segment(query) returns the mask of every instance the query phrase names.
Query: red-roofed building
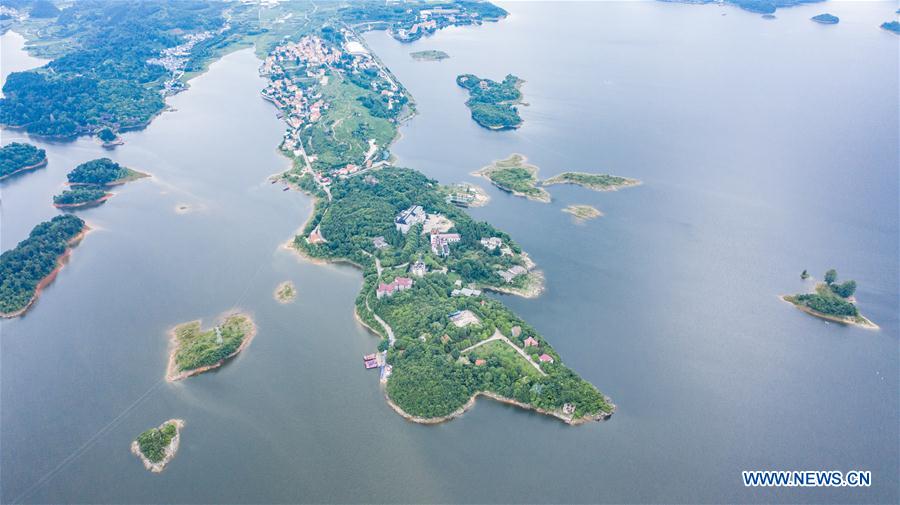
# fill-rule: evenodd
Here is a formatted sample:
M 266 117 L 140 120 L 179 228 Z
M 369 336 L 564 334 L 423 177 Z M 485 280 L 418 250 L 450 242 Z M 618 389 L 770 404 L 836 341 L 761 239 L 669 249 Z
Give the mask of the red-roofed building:
M 477 366 L 482 366 L 486 364 L 486 360 L 484 359 L 478 358 L 480 359 L 476 359 L 475 364 Z
M 552 363 L 555 361 L 552 357 L 545 353 L 539 356 L 539 361 L 543 363 Z
M 529 337 L 524 340 L 524 344 L 526 348 L 532 346 L 538 347 L 539 343 L 537 340 L 532 337 Z
M 392 296 L 395 292 L 405 290 L 411 288 L 413 284 L 413 280 L 409 278 L 404 278 L 400 277 L 395 279 L 392 283 L 388 284 L 380 283 L 376 291 L 376 297 L 381 298 L 385 296 Z
M 393 283 L 389 284 L 380 283 L 376 291 L 377 298 L 380 298 L 384 296 L 388 296 L 392 295 L 395 290 Z

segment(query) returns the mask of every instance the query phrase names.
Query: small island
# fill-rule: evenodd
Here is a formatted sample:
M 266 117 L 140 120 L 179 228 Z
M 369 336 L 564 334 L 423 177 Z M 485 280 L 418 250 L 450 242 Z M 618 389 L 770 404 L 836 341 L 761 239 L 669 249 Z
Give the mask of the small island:
M 124 144 L 124 141 L 114 132 L 108 127 L 103 127 L 97 134 L 98 139 L 102 142 L 102 146 L 105 148 L 111 148 L 120 145 Z
M 825 273 L 824 282 L 816 284 L 814 293 L 808 293 L 793 295 L 783 295 L 782 299 L 793 304 L 801 310 L 817 317 L 828 320 L 845 324 L 850 324 L 872 329 L 878 329 L 877 325 L 860 314 L 855 304 L 854 294 L 857 286 L 856 281 L 852 280 L 837 284 L 837 270 L 831 269 Z
M 45 149 L 40 149 L 31 144 L 14 142 L 0 148 L 0 180 L 1 180 L 19 173 L 42 167 L 47 165 L 47 159 Z
M 446 59 L 450 57 L 446 52 L 438 50 L 424 50 L 422 51 L 411 52 L 410 56 L 417 61 L 440 61 Z
M 149 175 L 122 166 L 107 158 L 100 158 L 80 164 L 67 175 L 70 187 L 62 193 L 53 197 L 54 206 L 63 209 L 76 209 L 99 205 L 114 195 L 106 191 L 106 188 L 142 178 Z
M 838 17 L 828 13 L 824 13 L 812 17 L 811 20 L 818 23 L 830 25 L 839 23 L 839 19 Z
M 38 298 L 42 289 L 51 283 L 62 268 L 73 247 L 78 244 L 88 230 L 87 225 L 78 217 L 66 214 L 57 216 L 34 227 L 30 234 L 13 249 L 7 251 L 0 255 L 0 317 L 7 318 L 17 317 L 26 312 Z
M 150 175 L 124 167 L 108 158 L 99 158 L 80 164 L 66 176 L 70 185 L 83 185 L 112 186 L 124 184 L 128 182 L 149 176 Z
M 274 293 L 274 297 L 279 303 L 286 304 L 295 300 L 296 296 L 296 290 L 294 284 L 290 281 L 284 281 L 278 285 Z
M 521 154 L 515 153 L 505 159 L 495 161 L 491 164 L 473 173 L 473 175 L 487 178 L 498 188 L 511 194 L 546 203 L 551 201 L 550 193 L 538 186 L 537 176 L 539 169 L 534 165 L 527 163 L 527 158 Z
M 171 349 L 166 377 L 168 381 L 176 381 L 220 367 L 226 361 L 244 350 L 252 340 L 256 333 L 256 327 L 249 315 L 234 313 L 224 318 L 223 323 L 211 329 L 202 330 L 200 320 L 193 321 L 176 326 L 170 332 Z
M 180 441 L 180 430 L 186 425 L 182 419 L 170 419 L 156 428 L 149 429 L 140 434 L 136 440 L 131 443 L 131 452 L 142 460 L 145 468 L 154 473 L 160 473 L 173 458 L 178 450 Z
M 641 181 L 633 179 L 605 174 L 595 174 L 579 172 L 565 172 L 545 180 L 540 184 L 543 186 L 548 186 L 556 184 L 572 184 L 581 186 L 596 191 L 613 191 L 623 188 L 640 185 Z
M 883 29 L 899 35 L 900 35 L 900 22 L 896 21 L 886 22 L 879 26 Z
M 600 217 L 604 214 L 594 207 L 589 205 L 571 205 L 562 209 L 563 212 L 568 213 L 575 217 L 577 221 L 584 221 Z
M 512 74 L 507 75 L 501 83 L 488 79 L 483 79 L 471 74 L 465 74 L 457 77 L 456 81 L 458 85 L 469 91 L 469 99 L 466 103 L 470 110 L 472 119 L 482 127 L 492 130 L 502 130 L 518 128 L 522 123 L 516 105 L 521 103 L 522 95 L 519 88 L 525 82 Z
M 100 204 L 104 202 L 112 196 L 112 194 L 99 187 L 89 186 L 75 186 L 53 197 L 54 206 L 61 209 L 70 209 L 83 208 Z

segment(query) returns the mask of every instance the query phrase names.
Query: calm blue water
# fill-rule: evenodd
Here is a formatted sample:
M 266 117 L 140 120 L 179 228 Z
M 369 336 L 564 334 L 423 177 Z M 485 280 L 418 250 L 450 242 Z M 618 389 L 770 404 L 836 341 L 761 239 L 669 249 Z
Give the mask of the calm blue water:
M 564 170 L 604 171 L 641 179 L 644 186 L 610 194 L 554 185 L 552 204 L 524 201 L 487 188 L 494 200 L 473 214 L 511 232 L 547 274 L 547 292 L 536 300 L 503 298 L 550 339 L 567 363 L 613 398 L 619 409 L 610 421 L 572 428 L 550 419 L 484 400 L 462 418 L 433 428 L 405 423 L 385 405 L 375 377 L 361 368 L 358 358 L 377 344 L 351 317 L 361 275 L 351 268 L 311 265 L 280 248 L 310 213 L 310 200 L 264 180 L 288 164 L 275 150 L 283 128 L 257 92 L 264 86 L 251 51 L 231 53 L 170 102 L 178 111 L 164 114 L 143 131 L 128 133 L 111 157 L 155 177 L 124 186 L 106 205 L 80 213 L 95 229 L 74 252 L 69 264 L 26 317 L 2 323 L 0 346 L 0 424 L 2 501 L 135 503 L 162 502 L 898 502 L 898 331 L 898 191 L 898 38 L 877 28 L 897 9 L 896 3 L 835 3 L 781 10 L 772 21 L 732 8 L 644 3 L 503 4 L 513 14 L 501 23 L 449 30 L 407 46 L 374 32 L 367 41 L 414 95 L 420 114 L 405 126 L 394 150 L 399 162 L 446 182 L 477 181 L 469 172 L 513 152 L 522 152 L 548 176 Z M 172 385 L 164 382 L 167 328 L 199 316 L 209 321 L 235 305 L 252 312 L 260 329 L 249 350 L 221 370 Z M 90 139 L 48 145 L 49 167 L 2 184 L 3 249 L 9 248 L 37 223 L 57 213 L 49 203 L 74 164 L 108 153 Z M 832 268 L 857 281 L 860 309 L 882 328 L 872 331 L 824 323 L 780 302 L 777 295 L 805 289 L 798 272 Z M 511 72 L 525 79 L 524 128 L 498 134 L 474 125 L 453 78 L 464 71 L 498 79 Z M 865 469 L 874 473 L 869 489 L 745 489 L 739 477 L 743 469 Z M 180 453 L 162 475 L 149 475 L 127 449 L 137 433 L 173 416 L 187 420 Z M 580 225 L 559 209 L 573 203 L 593 204 L 607 215 Z M 282 307 L 271 298 L 276 284 L 289 278 L 299 287 L 297 303 Z M 440 48 L 452 56 L 444 62 L 414 62 L 409 51 Z M 842 18 L 838 26 L 816 25 L 807 19 L 826 10 Z M 2 131 L 3 143 L 22 137 L 17 132 Z

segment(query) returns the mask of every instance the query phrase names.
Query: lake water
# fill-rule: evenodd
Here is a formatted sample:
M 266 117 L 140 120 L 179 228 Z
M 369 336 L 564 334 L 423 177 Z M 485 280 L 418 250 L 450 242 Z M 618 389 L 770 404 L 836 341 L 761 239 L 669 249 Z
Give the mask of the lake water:
M 0 428 L 2 501 L 51 502 L 898 502 L 898 305 L 898 165 L 898 39 L 877 26 L 893 17 L 896 3 L 833 3 L 780 10 L 773 21 L 734 8 L 640 2 L 503 4 L 512 15 L 498 24 L 453 29 L 405 46 L 377 31 L 367 36 L 370 45 L 414 95 L 419 111 L 393 149 L 398 160 L 444 182 L 479 181 L 468 173 L 511 152 L 522 152 L 548 176 L 564 170 L 602 171 L 642 179 L 644 186 L 609 194 L 553 185 L 550 205 L 518 199 L 488 187 L 492 203 L 471 213 L 512 233 L 546 273 L 548 290 L 538 299 L 503 298 L 550 340 L 567 364 L 612 397 L 619 408 L 610 421 L 577 427 L 481 399 L 464 417 L 436 427 L 406 423 L 385 405 L 375 374 L 363 370 L 359 358 L 377 343 L 351 316 L 361 277 L 352 267 L 312 265 L 281 247 L 311 212 L 311 200 L 265 180 L 289 164 L 275 149 L 284 128 L 259 93 L 258 61 L 248 49 L 226 56 L 169 101 L 173 108 L 110 153 L 89 138 L 63 144 L 30 139 L 48 151 L 49 166 L 2 183 L 2 248 L 9 249 L 36 224 L 57 214 L 50 202 L 75 164 L 104 155 L 154 176 L 119 188 L 107 204 L 79 213 L 94 229 L 74 251 L 69 263 L 24 318 L 3 321 L 0 345 Z M 233 306 L 252 312 L 260 331 L 249 349 L 220 370 L 173 384 L 164 382 L 168 327 L 199 317 L 208 323 Z M 831 267 L 859 283 L 859 305 L 880 331 L 829 324 L 805 315 L 777 298 L 806 288 L 798 273 L 805 268 L 816 275 Z M 503 133 L 484 131 L 472 122 L 454 78 L 461 72 L 496 78 L 512 72 L 526 80 L 522 129 Z M 856 489 L 744 489 L 740 472 L 746 469 L 872 470 L 873 487 Z M 178 455 L 161 475 L 147 473 L 128 447 L 138 433 L 174 416 L 187 421 Z M 574 202 L 594 205 L 607 215 L 580 225 L 559 209 Z M 271 298 L 276 284 L 290 278 L 299 288 L 296 303 L 282 306 Z M 440 48 L 452 56 L 444 62 L 414 62 L 409 51 Z M 3 69 L 31 67 L 22 51 L 9 51 L 3 36 Z M 842 18 L 838 26 L 820 26 L 807 19 L 826 10 Z M 24 138 L 20 132 L 2 131 L 3 143 Z

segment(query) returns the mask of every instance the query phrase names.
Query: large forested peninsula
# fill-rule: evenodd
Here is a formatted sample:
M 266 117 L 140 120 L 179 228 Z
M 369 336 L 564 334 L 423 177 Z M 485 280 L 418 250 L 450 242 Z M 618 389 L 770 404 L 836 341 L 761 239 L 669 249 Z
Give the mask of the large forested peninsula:
M 411 418 L 425 422 L 453 415 L 465 407 L 474 394 L 490 393 L 557 415 L 571 422 L 608 416 L 614 408 L 599 391 L 562 364 L 559 356 L 542 336 L 500 302 L 484 296 L 480 289 L 514 292 L 530 289 L 541 280 L 532 274 L 533 264 L 509 236 L 486 223 L 473 221 L 465 212 L 446 202 L 436 182 L 410 169 L 387 167 L 375 173 L 373 179 L 354 177 L 341 180 L 331 187 L 332 201 L 319 200 L 316 216 L 293 244 L 310 257 L 352 261 L 364 269 L 365 283 L 356 303 L 358 316 L 387 340 L 393 334 L 394 346 L 385 346 L 393 372 L 386 385 L 389 399 Z M 416 205 L 422 208 L 422 222 L 414 223 L 405 233 L 396 226 L 395 218 Z M 442 228 L 423 229 L 433 223 L 441 223 Z M 312 233 L 325 241 L 309 238 Z M 388 246 L 381 246 L 380 236 Z
M 452 418 L 471 406 L 476 395 L 484 395 L 556 416 L 571 424 L 608 417 L 615 408 L 603 394 L 564 365 L 547 340 L 501 303 L 483 294 L 487 290 L 537 297 L 542 287 L 542 277 L 532 261 L 508 235 L 486 223 L 474 221 L 448 198 L 444 188 L 415 170 L 390 166 L 388 147 L 397 134 L 397 124 L 413 112 L 407 91 L 375 57 L 359 49 L 363 40 L 348 28 L 334 29 L 326 22 L 324 27 L 310 29 L 301 36 L 275 41 L 261 68 L 270 81 L 262 95 L 279 108 L 289 126 L 280 149 L 295 162 L 281 179 L 316 196 L 315 211 L 291 245 L 307 257 L 355 264 L 363 270 L 365 280 L 355 307 L 360 321 L 381 337 L 378 360 L 389 403 L 402 415 L 417 422 L 430 423 Z M 454 3 L 465 10 L 466 2 Z
M 458 85 L 466 89 L 469 93 L 469 98 L 466 102 L 466 106 L 470 109 L 472 119 L 482 127 L 492 130 L 501 130 L 517 128 L 521 125 L 522 120 L 518 113 L 517 104 L 521 103 L 522 94 L 519 88 L 524 81 L 511 74 L 507 75 L 501 83 L 488 79 L 483 79 L 471 74 L 465 74 L 457 77 L 456 81 Z
M 13 142 L 0 148 L 0 180 L 12 175 L 44 166 L 47 164 L 47 157 L 44 149 L 40 149 L 30 144 Z
M 15 317 L 25 312 L 36 299 L 42 287 L 51 282 L 62 265 L 72 246 L 76 244 L 86 230 L 85 222 L 73 215 L 60 215 L 36 226 L 25 240 L 21 241 L 15 248 L 4 252 L 0 257 L 0 317 Z

